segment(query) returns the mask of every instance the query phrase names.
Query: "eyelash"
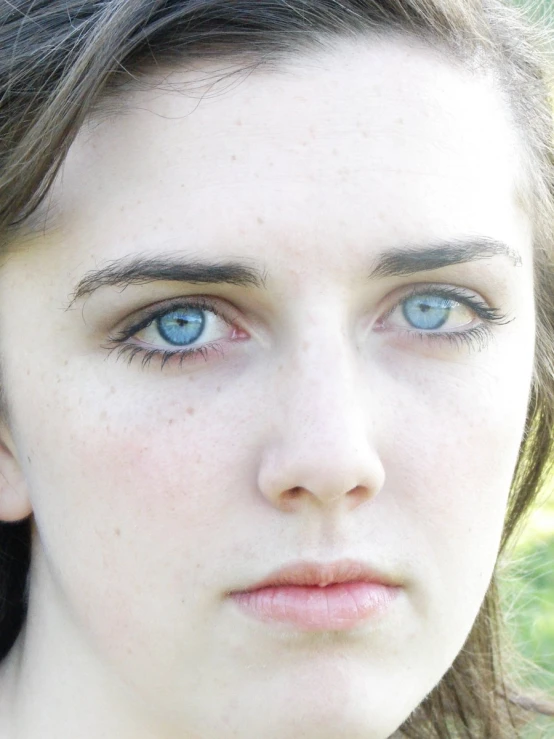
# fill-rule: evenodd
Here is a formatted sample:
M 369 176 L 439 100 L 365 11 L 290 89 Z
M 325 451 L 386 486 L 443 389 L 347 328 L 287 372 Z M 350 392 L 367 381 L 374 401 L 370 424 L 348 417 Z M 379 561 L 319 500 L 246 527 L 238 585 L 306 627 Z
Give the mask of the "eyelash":
M 137 359 L 141 359 L 141 365 L 144 369 L 154 360 L 160 363 L 161 370 L 173 361 L 180 367 L 186 362 L 202 357 L 206 362 L 212 352 L 225 356 L 219 341 L 188 349 L 168 350 L 156 348 L 149 349 L 138 344 L 128 343 L 132 337 L 155 322 L 159 318 L 175 310 L 186 308 L 210 312 L 232 327 L 233 323 L 219 308 L 216 302 L 206 298 L 196 296 L 188 300 L 181 299 L 167 303 L 147 314 L 138 322 L 122 330 L 117 334 L 109 338 L 110 355 L 116 351 L 118 359 L 123 358 L 129 365 Z M 415 329 L 396 329 L 409 341 L 429 342 L 434 344 L 447 342 L 459 349 L 466 347 L 470 350 L 480 351 L 486 347 L 493 333 L 492 324 L 504 325 L 510 322 L 500 310 L 491 307 L 477 297 L 468 295 L 462 289 L 451 286 L 421 285 L 413 288 L 406 294 L 381 318 L 380 322 L 385 322 L 399 306 L 412 297 L 431 295 L 449 300 L 453 300 L 467 307 L 481 319 L 482 323 L 469 329 L 458 331 L 423 331 Z
M 446 342 L 458 349 L 466 348 L 471 351 L 480 351 L 484 349 L 493 335 L 493 325 L 505 325 L 511 322 L 507 315 L 502 313 L 499 309 L 490 306 L 475 296 L 469 296 L 463 289 L 452 286 L 423 284 L 414 287 L 406 294 L 380 319 L 383 323 L 395 311 L 397 307 L 412 297 L 431 295 L 449 300 L 455 301 L 467 307 L 481 319 L 482 323 L 469 329 L 457 331 L 419 331 L 415 329 L 401 330 L 403 337 L 413 341 L 426 342 L 433 345 Z
M 188 300 L 181 299 L 164 304 L 163 309 L 157 308 L 153 312 L 146 314 L 142 320 L 124 329 L 109 339 L 110 354 L 116 351 L 118 359 L 123 358 L 130 364 L 137 358 L 141 358 L 141 365 L 144 369 L 154 360 L 159 361 L 161 370 L 170 362 L 176 362 L 180 368 L 186 361 L 201 357 L 207 361 L 211 352 L 215 352 L 223 357 L 224 353 L 218 342 L 213 342 L 189 349 L 169 350 L 154 348 L 148 349 L 138 344 L 126 343 L 131 338 L 163 316 L 172 311 L 184 308 L 210 312 L 232 327 L 233 322 L 219 309 L 215 302 L 204 298 L 195 297 Z

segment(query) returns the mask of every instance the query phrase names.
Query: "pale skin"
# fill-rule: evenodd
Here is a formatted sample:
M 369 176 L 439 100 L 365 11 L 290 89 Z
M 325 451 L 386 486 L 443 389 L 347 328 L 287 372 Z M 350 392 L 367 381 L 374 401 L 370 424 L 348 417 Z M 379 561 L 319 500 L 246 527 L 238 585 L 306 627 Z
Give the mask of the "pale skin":
M 471 628 L 493 571 L 512 476 L 522 435 L 533 370 L 534 332 L 532 228 L 518 195 L 522 180 L 521 148 L 502 98 L 490 79 L 472 75 L 414 42 L 370 40 L 285 64 L 281 72 L 258 70 L 232 89 L 200 102 L 179 91 L 200 73 L 174 69 L 168 86 L 127 93 L 125 112 L 83 127 L 52 193 L 55 224 L 16 247 L 0 272 L 0 351 L 10 413 L 2 429 L 0 516 L 6 520 L 35 515 L 29 623 L 1 670 L 0 734 L 7 739 L 231 739 L 385 739 L 395 731 L 449 668 Z M 256 621 L 238 611 L 227 596 L 292 561 L 332 562 L 345 557 L 363 560 L 393 575 L 402 590 L 385 614 L 350 631 L 309 634 Z M 199 295 L 225 318 L 209 314 L 216 350 L 162 367 L 157 355 L 146 366 L 134 351 L 171 350 L 152 323 L 122 340 L 122 330 L 143 320 L 145 309 L 188 302 Z M 83 283 L 80 297 L 74 292 L 84 278 L 118 259 L 127 267 L 137 256 L 186 264 L 193 260 L 239 263 L 262 274 L 260 284 L 199 284 L 151 277 L 130 286 Z M 423 332 L 408 323 L 402 308 L 413 291 L 458 290 L 459 301 L 445 327 Z M 374 269 L 396 248 L 453 254 L 462 241 L 481 258 L 400 275 Z M 488 322 L 470 304 L 492 308 L 505 319 Z M 460 337 L 477 330 L 476 344 Z

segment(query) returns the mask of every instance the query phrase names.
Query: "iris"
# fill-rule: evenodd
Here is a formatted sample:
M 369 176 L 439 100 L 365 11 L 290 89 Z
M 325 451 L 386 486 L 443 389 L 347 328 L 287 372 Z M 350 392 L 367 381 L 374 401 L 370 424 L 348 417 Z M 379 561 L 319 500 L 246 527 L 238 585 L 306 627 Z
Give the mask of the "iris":
M 182 308 L 170 312 L 158 317 L 156 321 L 157 327 L 160 334 L 167 342 L 173 345 L 178 346 L 188 345 L 199 339 L 203 332 L 205 327 L 205 316 L 203 310 L 196 308 Z
M 447 321 L 453 308 L 458 304 L 456 302 L 440 296 L 432 295 L 414 295 L 403 302 L 403 314 L 405 319 L 412 327 L 422 330 L 435 330 L 441 328 Z

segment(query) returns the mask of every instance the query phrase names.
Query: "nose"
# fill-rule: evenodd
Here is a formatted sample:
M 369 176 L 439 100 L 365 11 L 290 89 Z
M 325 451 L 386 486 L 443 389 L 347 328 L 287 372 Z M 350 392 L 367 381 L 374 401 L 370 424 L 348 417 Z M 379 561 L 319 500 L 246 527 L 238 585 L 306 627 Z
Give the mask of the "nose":
M 291 361 L 277 373 L 272 401 L 268 405 L 273 415 L 272 436 L 263 449 L 258 478 L 258 489 L 274 506 L 284 511 L 295 511 L 307 506 L 353 508 L 375 497 L 384 484 L 385 472 L 375 445 L 375 431 L 369 406 L 368 385 L 352 353 L 345 349 L 337 351 L 336 343 L 330 360 L 327 351 L 309 350 Z

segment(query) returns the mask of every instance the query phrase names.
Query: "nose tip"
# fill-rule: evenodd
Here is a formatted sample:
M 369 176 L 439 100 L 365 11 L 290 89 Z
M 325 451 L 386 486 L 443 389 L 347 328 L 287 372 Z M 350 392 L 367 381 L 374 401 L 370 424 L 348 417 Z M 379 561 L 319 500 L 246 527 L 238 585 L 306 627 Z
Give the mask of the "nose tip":
M 375 420 L 377 409 L 374 394 L 369 392 L 367 372 L 358 366 L 358 355 L 352 348 L 348 333 L 336 316 L 341 313 L 332 306 L 319 317 L 316 328 L 311 327 L 312 340 L 305 351 L 299 351 L 300 341 L 289 356 L 285 370 L 277 374 L 266 407 L 270 419 L 268 436 L 262 444 L 257 486 L 268 501 L 282 510 L 293 511 L 309 505 L 322 508 L 339 507 L 351 510 L 375 497 L 384 485 L 385 472 L 377 450 Z
M 367 441 L 364 445 L 355 445 L 347 441 L 343 450 L 333 450 L 332 446 L 312 444 L 310 455 L 303 454 L 297 443 L 274 445 L 266 454 L 260 469 L 258 481 L 259 490 L 266 499 L 279 509 L 287 512 L 296 511 L 308 505 L 315 505 L 320 508 L 342 508 L 349 511 L 373 499 L 383 486 L 385 475 L 380 459 Z

